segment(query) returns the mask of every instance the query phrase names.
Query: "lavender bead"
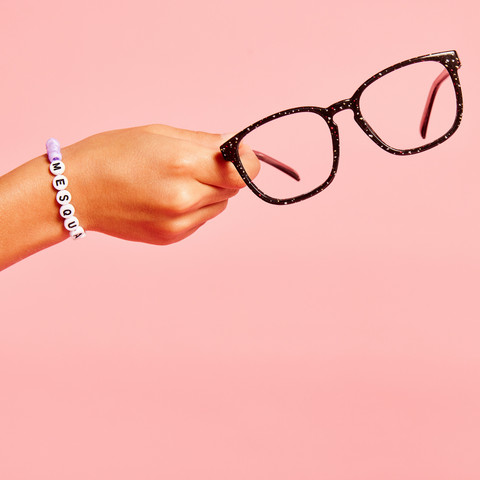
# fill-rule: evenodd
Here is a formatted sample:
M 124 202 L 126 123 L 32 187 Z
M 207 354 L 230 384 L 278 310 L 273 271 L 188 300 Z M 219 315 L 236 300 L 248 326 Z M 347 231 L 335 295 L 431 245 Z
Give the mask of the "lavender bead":
M 48 158 L 50 162 L 59 161 L 61 161 L 63 157 L 60 151 L 61 150 L 52 150 L 48 149 L 47 152 Z
M 56 146 L 58 150 L 60 148 L 60 144 L 59 141 L 54 138 L 51 138 L 47 140 L 46 144 L 46 148 L 49 149 L 51 148 L 54 149 L 51 147 Z

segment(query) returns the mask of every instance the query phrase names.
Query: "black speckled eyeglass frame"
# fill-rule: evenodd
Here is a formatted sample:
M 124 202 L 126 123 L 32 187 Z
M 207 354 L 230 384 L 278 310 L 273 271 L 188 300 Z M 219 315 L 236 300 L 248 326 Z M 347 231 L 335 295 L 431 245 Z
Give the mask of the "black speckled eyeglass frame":
M 326 108 L 310 106 L 301 107 L 285 110 L 269 116 L 258 121 L 241 131 L 222 145 L 220 149 L 225 160 L 233 163 L 245 183 L 255 194 L 268 203 L 282 205 L 296 203 L 309 198 L 321 192 L 331 184 L 338 170 L 339 156 L 339 132 L 337 124 L 333 120 L 334 115 L 348 109 L 353 111 L 355 121 L 365 133 L 371 139 L 381 148 L 394 155 L 410 155 L 423 152 L 439 145 L 448 139 L 458 128 L 462 119 L 463 105 L 462 93 L 458 73 L 461 64 L 456 51 L 448 51 L 417 57 L 401 62 L 383 70 L 370 78 L 357 89 L 351 98 L 337 102 Z M 333 146 L 333 162 L 331 172 L 325 182 L 307 193 L 293 197 L 280 199 L 271 197 L 262 192 L 249 177 L 241 161 L 238 149 L 243 138 L 252 131 L 267 123 L 284 116 L 296 114 L 303 112 L 311 112 L 317 114 L 324 119 L 328 126 L 331 134 Z M 414 149 L 402 150 L 396 149 L 383 142 L 363 117 L 360 107 L 360 99 L 363 92 L 374 82 L 392 72 L 413 64 L 422 62 L 439 62 L 446 68 L 435 80 L 428 96 L 420 127 L 422 138 L 425 138 L 431 111 L 438 90 L 442 82 L 450 76 L 453 83 L 456 99 L 456 115 L 452 127 L 442 136 L 436 140 Z M 258 158 L 298 180 L 298 175 L 294 170 L 269 156 L 260 152 L 254 151 Z

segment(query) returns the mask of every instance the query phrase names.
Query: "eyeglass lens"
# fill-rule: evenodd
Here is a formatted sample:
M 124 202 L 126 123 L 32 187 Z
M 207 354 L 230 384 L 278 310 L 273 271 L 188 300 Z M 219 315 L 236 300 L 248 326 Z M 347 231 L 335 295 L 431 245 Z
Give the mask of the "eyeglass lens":
M 374 82 L 362 94 L 360 100 L 360 109 L 365 119 L 384 143 L 396 149 L 404 150 L 415 149 L 436 140 L 449 131 L 455 121 L 456 113 L 456 97 L 453 83 L 449 75 L 439 86 L 432 108 L 425 139 L 421 136 L 420 125 L 430 89 L 438 77 L 447 72 L 443 65 L 437 62 L 428 61 L 410 65 L 395 71 Z
M 252 131 L 244 138 L 244 142 L 256 152 L 257 156 L 263 160 L 263 155 L 267 155 L 291 168 L 298 173 L 297 179 L 270 165 L 264 161 L 260 162 L 261 166 L 260 172 L 254 180 L 255 185 L 266 194 L 275 198 L 286 198 L 298 196 L 314 189 L 323 183 L 328 177 L 331 171 L 333 159 L 332 140 L 328 125 L 322 117 L 317 114 L 309 112 L 303 112 L 290 115 L 282 116 Z

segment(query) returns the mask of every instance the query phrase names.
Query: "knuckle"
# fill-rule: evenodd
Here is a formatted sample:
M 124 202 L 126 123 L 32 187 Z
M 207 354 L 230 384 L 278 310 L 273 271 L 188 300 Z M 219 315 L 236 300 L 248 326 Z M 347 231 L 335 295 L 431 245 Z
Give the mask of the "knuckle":
M 164 235 L 171 243 L 175 242 L 177 238 L 182 236 L 189 230 L 189 226 L 181 219 L 177 219 L 175 220 L 171 220 L 168 224 L 164 226 Z
M 226 201 L 220 202 L 218 212 L 217 214 L 219 214 L 225 211 L 228 205 L 228 200 L 224 200 Z
M 239 192 L 239 188 L 234 188 L 236 189 L 230 189 L 228 198 L 232 198 L 236 196 Z
M 170 215 L 175 218 L 183 215 L 191 211 L 197 203 L 196 199 L 189 188 L 180 188 L 171 194 L 169 201 L 167 209 Z

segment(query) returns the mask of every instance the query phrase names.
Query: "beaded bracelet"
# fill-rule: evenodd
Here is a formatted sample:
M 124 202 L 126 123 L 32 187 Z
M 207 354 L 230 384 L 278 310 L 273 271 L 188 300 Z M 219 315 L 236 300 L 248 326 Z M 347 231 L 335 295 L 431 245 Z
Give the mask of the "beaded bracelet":
M 65 166 L 62 160 L 62 155 L 60 151 L 60 144 L 56 139 L 50 138 L 46 143 L 47 153 L 50 164 L 50 172 L 55 176 L 53 180 L 53 187 L 57 190 L 56 199 L 60 207 L 59 213 L 64 220 L 64 225 L 69 233 L 70 237 L 74 240 L 85 237 L 86 233 L 79 223 L 78 217 L 74 217 L 75 209 L 71 203 L 71 194 L 66 189 L 68 185 L 68 181 L 64 174 L 65 170 Z

